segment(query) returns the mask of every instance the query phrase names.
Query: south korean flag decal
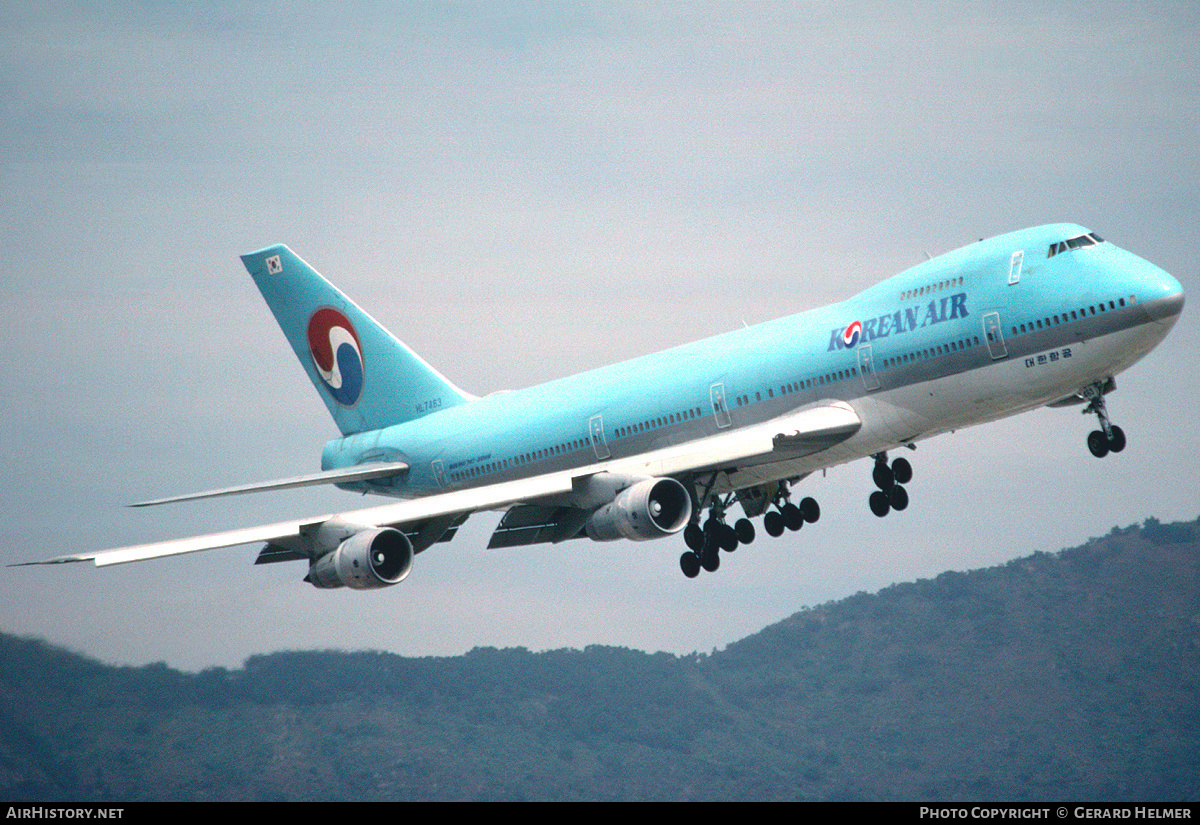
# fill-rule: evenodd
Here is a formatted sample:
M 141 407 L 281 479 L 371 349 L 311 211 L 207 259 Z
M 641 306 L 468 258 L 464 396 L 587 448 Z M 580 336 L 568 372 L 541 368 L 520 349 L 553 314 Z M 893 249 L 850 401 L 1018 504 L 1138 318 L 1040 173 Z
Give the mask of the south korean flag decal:
M 275 255 L 267 258 L 266 261 L 267 270 L 269 274 L 280 274 L 282 271 L 282 267 L 281 260 L 279 255 Z

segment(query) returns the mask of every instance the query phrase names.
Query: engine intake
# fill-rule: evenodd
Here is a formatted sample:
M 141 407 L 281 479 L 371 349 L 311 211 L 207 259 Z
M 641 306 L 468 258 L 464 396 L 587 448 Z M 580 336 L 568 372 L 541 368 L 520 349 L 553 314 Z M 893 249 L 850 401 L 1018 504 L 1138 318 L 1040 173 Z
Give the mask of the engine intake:
M 408 538 L 395 528 L 368 528 L 354 534 L 340 543 L 336 549 L 313 562 L 306 580 L 319 588 L 335 588 L 344 586 L 356 589 L 376 589 L 396 584 L 406 578 L 413 566 L 414 551 Z
M 623 538 L 638 541 L 659 538 L 676 533 L 689 523 L 692 510 L 691 496 L 681 483 L 671 478 L 647 478 L 620 492 L 612 501 L 596 510 L 585 524 L 586 533 L 595 541 L 609 541 Z

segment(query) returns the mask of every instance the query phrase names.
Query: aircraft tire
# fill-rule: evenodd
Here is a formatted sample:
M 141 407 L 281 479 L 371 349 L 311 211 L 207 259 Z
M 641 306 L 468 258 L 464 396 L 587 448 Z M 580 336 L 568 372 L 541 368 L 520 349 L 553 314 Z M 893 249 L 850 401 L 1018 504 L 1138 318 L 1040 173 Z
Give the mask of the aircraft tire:
M 898 511 L 902 511 L 908 506 L 909 498 L 905 488 L 898 483 L 887 491 L 887 498 L 891 509 Z
M 764 515 L 764 528 L 771 537 L 777 538 L 783 534 L 785 527 L 783 516 L 777 511 L 772 510 Z
M 785 526 L 790 530 L 797 531 L 801 529 L 804 523 L 804 519 L 800 510 L 796 505 L 789 503 L 784 506 L 781 511 Z
M 1098 458 L 1103 458 L 1109 451 L 1109 443 L 1102 430 L 1094 430 L 1089 435 L 1087 439 L 1088 448 L 1093 455 Z
M 818 503 L 813 497 L 805 497 L 799 504 L 804 520 L 809 523 L 816 523 L 820 517 L 820 508 Z
M 876 516 L 881 518 L 886 516 L 890 509 L 890 505 L 887 494 L 880 489 L 870 494 L 869 501 L 870 509 Z
M 1126 446 L 1126 438 L 1123 430 L 1119 427 L 1114 425 L 1110 427 L 1112 436 L 1108 443 L 1108 448 L 1111 453 L 1120 453 Z
M 891 467 L 895 483 L 900 484 L 905 484 L 911 481 L 913 473 L 911 465 L 906 458 L 900 457 L 893 461 Z
M 737 549 L 739 542 L 739 538 L 735 529 L 727 524 L 722 523 L 717 534 L 720 547 L 727 552 L 732 552 Z
M 895 478 L 892 469 L 887 465 L 881 461 L 876 463 L 872 476 L 874 482 L 880 490 L 888 490 L 895 482 Z
M 734 529 L 740 542 L 745 545 L 753 542 L 755 535 L 755 529 L 753 524 L 749 519 L 743 518 L 737 521 L 734 525 Z
M 717 545 L 710 545 L 704 552 L 700 558 L 700 564 L 703 569 L 709 572 L 714 572 L 720 567 L 720 558 Z
M 680 566 L 682 571 L 687 578 L 695 578 L 699 573 L 701 566 L 700 558 L 696 553 L 688 551 L 682 554 L 680 558 Z
M 684 529 L 684 537 L 685 545 L 691 550 L 698 553 L 704 548 L 704 532 L 697 523 L 693 522 Z

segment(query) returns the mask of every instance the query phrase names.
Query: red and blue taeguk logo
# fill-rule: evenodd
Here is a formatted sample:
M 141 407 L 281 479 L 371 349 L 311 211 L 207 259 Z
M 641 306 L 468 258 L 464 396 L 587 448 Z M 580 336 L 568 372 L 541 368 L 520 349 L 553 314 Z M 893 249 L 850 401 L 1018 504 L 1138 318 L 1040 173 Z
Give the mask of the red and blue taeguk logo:
M 850 323 L 843 332 L 842 336 L 843 342 L 846 347 L 853 347 L 859 342 L 862 331 L 862 323 L 856 320 Z
M 313 362 L 325 387 L 337 403 L 344 407 L 352 407 L 359 401 L 364 385 L 364 368 L 361 344 L 353 326 L 347 317 L 337 309 L 326 306 L 317 310 L 310 319 L 307 330 L 308 341 Z

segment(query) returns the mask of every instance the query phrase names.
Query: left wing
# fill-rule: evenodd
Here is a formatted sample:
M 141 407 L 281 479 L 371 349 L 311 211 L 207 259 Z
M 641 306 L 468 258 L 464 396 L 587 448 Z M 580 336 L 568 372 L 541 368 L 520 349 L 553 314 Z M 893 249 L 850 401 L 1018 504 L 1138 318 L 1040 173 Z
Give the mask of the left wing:
M 421 552 L 463 521 L 470 513 L 532 503 L 588 511 L 606 504 L 633 480 L 719 471 L 797 458 L 817 453 L 847 439 L 861 428 L 862 420 L 848 403 L 828 400 L 768 421 L 630 457 L 608 460 L 582 467 L 348 512 L 148 544 L 62 556 L 9 566 L 93 561 L 97 567 L 261 542 L 282 558 L 317 558 L 337 547 L 327 545 L 331 534 L 342 540 L 360 531 L 393 528 L 413 537 L 411 552 Z M 196 494 L 200 497 L 328 482 L 327 474 Z M 369 473 L 380 472 L 379 465 L 364 465 Z M 390 465 L 386 473 L 403 472 L 397 465 Z M 337 525 L 324 533 L 324 525 Z

